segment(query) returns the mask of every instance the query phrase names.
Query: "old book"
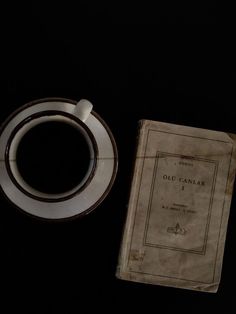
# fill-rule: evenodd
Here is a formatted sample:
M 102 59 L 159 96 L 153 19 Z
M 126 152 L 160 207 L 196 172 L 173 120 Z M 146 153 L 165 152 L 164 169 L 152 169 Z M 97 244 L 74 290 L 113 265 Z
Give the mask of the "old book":
M 203 291 L 216 292 L 220 281 L 225 241 L 236 167 L 235 142 L 236 136 L 232 134 L 146 120 L 142 120 L 140 124 L 140 128 L 135 166 L 126 222 L 117 271 L 117 276 L 122 279 Z

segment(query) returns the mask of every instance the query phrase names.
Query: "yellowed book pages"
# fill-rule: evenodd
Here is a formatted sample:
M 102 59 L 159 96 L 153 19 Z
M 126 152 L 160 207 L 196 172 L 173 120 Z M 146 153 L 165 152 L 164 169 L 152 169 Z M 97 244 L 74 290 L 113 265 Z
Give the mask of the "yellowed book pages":
M 236 135 L 232 134 L 147 120 L 141 120 L 135 166 L 124 234 L 117 271 L 117 277 L 127 280 L 211 292 L 216 292 L 220 281 L 225 241 L 236 167 L 235 144 Z

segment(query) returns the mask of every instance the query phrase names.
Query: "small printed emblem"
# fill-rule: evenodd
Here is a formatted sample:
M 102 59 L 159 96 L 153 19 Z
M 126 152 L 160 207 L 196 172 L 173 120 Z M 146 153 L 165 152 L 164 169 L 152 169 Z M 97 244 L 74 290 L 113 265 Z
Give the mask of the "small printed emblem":
M 176 234 L 183 235 L 183 237 L 186 233 L 187 232 L 185 228 L 181 228 L 179 223 L 177 223 L 175 227 L 168 227 L 167 230 L 168 233 L 172 233 L 176 235 L 178 235 Z

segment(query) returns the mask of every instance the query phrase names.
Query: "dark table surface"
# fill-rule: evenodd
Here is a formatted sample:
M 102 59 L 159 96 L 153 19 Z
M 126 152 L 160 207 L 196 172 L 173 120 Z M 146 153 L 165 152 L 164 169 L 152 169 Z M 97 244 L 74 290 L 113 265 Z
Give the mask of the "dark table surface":
M 236 262 L 235 245 L 236 202 L 233 198 L 227 236 L 221 284 L 217 294 L 208 294 L 116 280 L 115 273 L 124 223 L 126 215 L 135 149 L 138 121 L 143 118 L 236 133 L 234 104 L 236 99 L 235 88 L 236 79 L 233 38 L 229 33 L 232 10 L 218 7 L 212 2 L 196 8 L 194 4 L 186 6 L 179 4 L 136 5 L 104 2 L 78 1 L 76 5 L 67 0 L 63 6 L 55 1 L 45 4 L 41 1 L 34 1 L 33 4 L 9 3 L 2 9 L 1 32 L 1 96 L 0 115 L 1 123 L 14 110 L 31 100 L 47 97 L 63 97 L 77 100 L 87 97 L 94 105 L 94 110 L 99 113 L 111 128 L 117 143 L 119 155 L 119 168 L 115 184 L 106 199 L 96 210 L 85 217 L 68 222 L 53 224 L 39 221 L 24 215 L 0 197 L 0 246 L 1 250 L 0 275 L 0 313 L 85 313 L 96 310 L 123 311 L 127 308 L 134 312 L 147 310 L 147 312 L 183 313 L 189 310 L 194 314 L 205 310 L 235 313 L 235 266 Z

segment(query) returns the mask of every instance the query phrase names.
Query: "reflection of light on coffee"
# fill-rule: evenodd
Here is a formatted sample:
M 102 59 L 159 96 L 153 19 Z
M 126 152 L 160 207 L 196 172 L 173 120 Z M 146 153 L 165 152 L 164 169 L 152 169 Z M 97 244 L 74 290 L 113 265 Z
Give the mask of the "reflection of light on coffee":
M 22 138 L 18 147 L 16 156 L 18 169 L 24 180 L 31 186 L 37 190 L 46 193 L 52 194 L 65 192 L 73 188 L 80 183 L 85 176 L 88 170 L 90 162 L 90 151 L 86 140 L 79 130 L 66 123 L 54 121 L 50 121 L 38 125 L 29 130 Z

